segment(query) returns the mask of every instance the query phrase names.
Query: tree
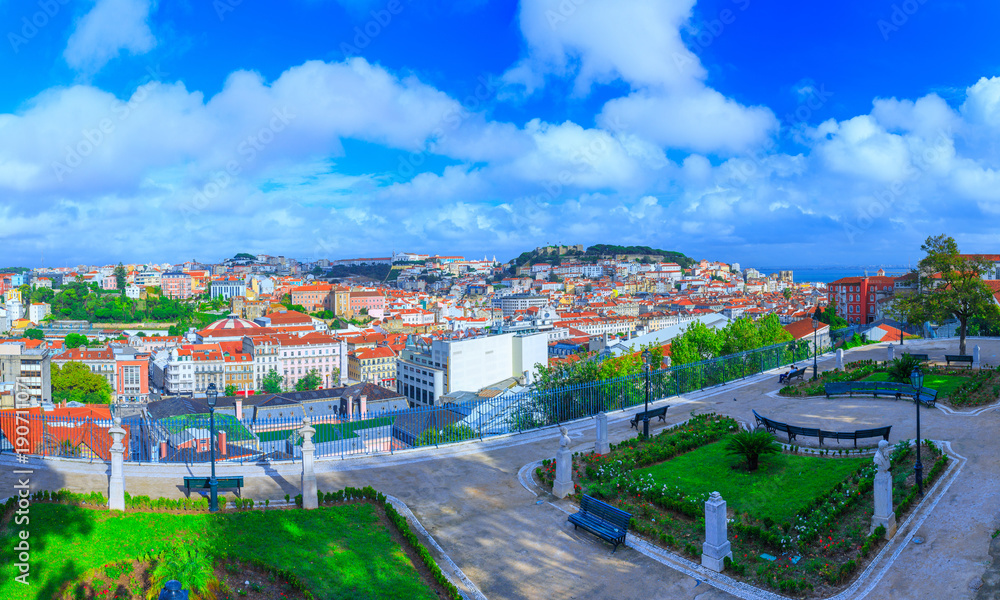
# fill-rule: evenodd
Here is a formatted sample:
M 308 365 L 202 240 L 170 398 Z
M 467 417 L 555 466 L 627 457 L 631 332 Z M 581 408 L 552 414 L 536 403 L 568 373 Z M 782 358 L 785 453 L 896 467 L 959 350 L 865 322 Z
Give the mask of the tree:
M 830 326 L 831 330 L 836 330 L 848 327 L 847 321 L 843 318 L 837 315 L 837 306 L 836 301 L 831 301 L 825 310 L 823 310 L 818 306 L 814 315 L 819 321 Z
M 43 330 L 31 328 L 24 331 L 24 335 L 26 338 L 34 340 L 43 340 L 45 336 Z
M 791 288 L 786 288 L 781 292 L 786 300 L 792 299 L 791 298 L 793 294 Z
M 425 430 L 414 443 L 414 447 L 433 445 L 444 443 L 457 442 L 475 438 L 477 433 L 469 426 L 465 424 L 451 424 L 446 426 L 443 430 L 439 430 L 432 428 Z
M 97 403 L 110 403 L 112 388 L 104 377 L 91 371 L 89 367 L 81 363 L 72 361 L 66 363 L 61 367 L 57 364 L 53 363 L 51 371 L 51 383 L 54 399 L 70 401 L 77 401 L 90 404 Z
M 272 367 L 263 378 L 261 384 L 261 391 L 264 393 L 268 393 L 272 394 L 281 392 L 283 382 L 284 378 L 278 374 L 276 370 Z
M 236 385 L 230 384 L 225 386 L 224 391 L 224 396 L 235 396 L 237 392 Z
M 312 369 L 303 377 L 296 382 L 295 387 L 295 391 L 309 391 L 317 389 L 322 384 L 322 379 L 316 369 Z
M 114 269 L 114 275 L 116 280 L 117 288 L 123 296 L 125 292 L 127 271 L 124 267 L 121 261 Z
M 977 317 L 994 320 L 1000 317 L 1000 313 L 991 290 L 984 282 L 982 276 L 992 268 L 992 263 L 977 256 L 962 256 L 954 239 L 943 234 L 928 237 L 920 249 L 927 255 L 918 263 L 918 293 L 896 299 L 892 311 L 911 323 L 921 323 L 927 321 L 943 321 L 953 317 L 959 321 L 959 354 L 966 355 L 966 339 L 970 319 Z
M 88 339 L 85 335 L 74 333 L 69 333 L 65 338 L 64 343 L 67 348 L 76 348 L 82 346 L 86 346 L 88 343 Z

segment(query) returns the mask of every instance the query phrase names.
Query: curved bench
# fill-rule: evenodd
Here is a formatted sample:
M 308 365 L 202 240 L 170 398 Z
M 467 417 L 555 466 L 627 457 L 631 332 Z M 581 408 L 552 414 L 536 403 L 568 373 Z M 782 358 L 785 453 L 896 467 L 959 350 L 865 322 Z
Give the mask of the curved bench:
M 891 397 L 897 400 L 904 398 L 911 399 L 916 393 L 917 389 L 908 384 L 889 382 L 881 382 L 861 381 L 849 382 L 832 382 L 824 384 L 824 391 L 828 399 L 833 395 L 848 395 L 852 397 L 856 393 L 878 397 Z M 936 402 L 937 390 L 923 386 L 920 390 L 920 401 L 928 407 L 934 407 Z
M 881 437 L 887 441 L 891 430 L 891 426 L 858 430 L 851 432 L 839 432 L 823 430 L 818 428 L 809 428 L 788 424 L 764 417 L 753 411 L 758 426 L 763 426 L 769 433 L 783 432 L 787 434 L 789 443 L 795 440 L 797 436 L 814 437 L 818 438 L 821 447 L 824 439 L 853 440 L 855 449 L 857 447 L 857 440 L 869 438 Z

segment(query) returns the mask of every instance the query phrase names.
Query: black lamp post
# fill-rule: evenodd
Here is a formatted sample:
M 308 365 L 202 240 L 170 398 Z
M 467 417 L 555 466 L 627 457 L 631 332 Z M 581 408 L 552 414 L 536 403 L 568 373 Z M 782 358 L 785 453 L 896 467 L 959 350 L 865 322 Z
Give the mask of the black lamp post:
M 643 432 L 644 438 L 649 438 L 649 420 L 648 407 L 650 396 L 650 387 L 649 383 L 652 353 L 647 348 L 642 354 L 645 376 L 645 409 L 643 423 Z
M 210 436 L 211 476 L 209 481 L 210 493 L 210 512 L 218 512 L 218 500 L 217 495 L 218 483 L 215 470 L 215 442 L 214 419 L 214 411 L 217 401 L 218 391 L 215 383 L 211 382 L 206 389 L 207 402 L 210 409 Z
M 915 477 L 918 490 L 918 494 L 923 495 L 922 482 L 922 465 L 920 453 L 921 440 L 920 427 L 920 401 L 919 397 L 922 390 L 923 378 L 923 374 L 919 367 L 915 367 L 912 371 L 910 377 L 912 386 L 916 389 L 914 398 L 916 407 L 916 462 L 914 467 L 915 471 Z
M 813 378 L 814 382 L 818 376 L 818 369 L 817 358 L 818 352 L 817 337 L 817 333 L 819 325 L 819 321 L 813 317 L 812 321 L 812 325 L 814 332 L 814 353 Z

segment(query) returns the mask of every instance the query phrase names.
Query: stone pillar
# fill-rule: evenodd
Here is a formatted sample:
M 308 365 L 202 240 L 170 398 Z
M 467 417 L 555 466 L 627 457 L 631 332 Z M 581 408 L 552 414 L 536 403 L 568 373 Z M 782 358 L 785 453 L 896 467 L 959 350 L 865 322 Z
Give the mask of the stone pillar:
M 724 568 L 724 559 L 728 557 L 732 559 L 731 546 L 727 538 L 727 503 L 722 498 L 718 491 L 712 493 L 710 497 L 705 503 L 706 540 L 703 545 L 702 566 L 717 572 L 722 572 Z
M 836 354 L 836 366 L 837 370 L 843 371 L 845 369 L 844 365 L 843 354 L 843 349 L 837 349 Z
M 601 455 L 608 454 L 610 451 L 610 446 L 608 438 L 608 422 L 607 415 L 603 412 L 599 412 L 596 417 L 596 436 L 595 453 Z
M 111 466 L 111 474 L 109 484 L 109 500 L 108 507 L 112 510 L 125 510 L 124 496 L 125 486 L 123 470 L 123 464 L 125 449 L 123 441 L 128 432 L 121 425 L 121 418 L 115 418 L 113 427 L 108 430 L 113 442 L 110 448 Z
M 892 477 L 888 470 L 889 460 L 886 453 L 889 443 L 882 439 L 879 443 L 879 448 L 873 460 L 880 467 L 874 478 L 874 513 L 872 518 L 871 531 L 874 531 L 880 524 L 886 528 L 885 539 L 890 539 L 896 531 L 897 525 L 895 515 L 893 511 L 892 490 Z
M 569 442 L 568 431 L 565 427 L 560 427 L 561 434 L 560 443 L 560 447 L 556 456 L 556 476 L 553 487 L 553 494 L 558 498 L 563 498 L 574 491 L 574 486 L 572 478 L 572 454 L 568 447 Z
M 891 343 L 888 345 L 887 356 L 887 361 L 891 362 L 892 361 L 894 360 L 894 353 L 895 345 Z
M 311 439 L 317 430 L 311 426 L 309 417 L 303 417 L 303 426 L 297 431 L 303 437 L 302 454 L 302 479 L 301 483 L 303 502 L 303 508 L 308 509 L 313 509 L 318 508 L 317 487 L 316 477 L 314 468 L 315 452 L 315 447 Z
M 980 369 L 980 346 L 977 344 L 973 349 L 973 360 L 972 369 Z

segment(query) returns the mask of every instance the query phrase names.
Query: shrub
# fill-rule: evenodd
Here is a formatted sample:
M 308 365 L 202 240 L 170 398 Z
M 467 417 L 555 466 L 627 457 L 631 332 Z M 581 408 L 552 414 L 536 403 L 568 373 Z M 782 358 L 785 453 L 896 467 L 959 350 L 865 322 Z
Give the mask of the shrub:
M 745 459 L 749 471 L 756 471 L 759 465 L 759 456 L 766 454 L 772 454 L 780 452 L 780 446 L 776 443 L 773 435 L 765 430 L 759 429 L 751 431 L 741 431 L 730 437 L 726 444 L 726 453 L 741 456 Z
M 910 383 L 910 376 L 914 368 L 919 367 L 921 363 L 917 358 L 909 354 L 904 354 L 902 357 L 894 359 L 887 367 L 886 371 L 891 381 L 902 383 Z

